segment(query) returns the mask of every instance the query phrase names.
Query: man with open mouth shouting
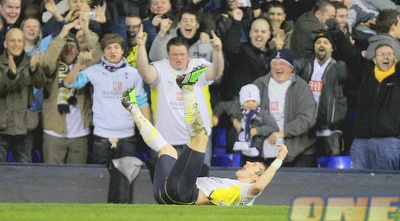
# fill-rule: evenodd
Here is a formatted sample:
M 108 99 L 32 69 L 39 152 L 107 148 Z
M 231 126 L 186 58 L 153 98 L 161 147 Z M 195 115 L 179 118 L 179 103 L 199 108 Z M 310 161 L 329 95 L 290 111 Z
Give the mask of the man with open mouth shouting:
M 344 36 L 339 30 L 339 26 L 336 19 L 330 19 L 326 21 L 330 34 L 339 53 L 343 55 L 343 58 L 349 68 L 349 72 L 356 78 L 356 82 L 360 83 L 358 91 L 357 102 L 357 113 L 354 125 L 353 132 L 355 138 L 350 149 L 350 155 L 352 160 L 353 168 L 358 169 L 385 169 L 400 170 L 400 119 L 398 115 L 400 106 L 400 68 L 394 54 L 393 48 L 387 44 L 380 44 L 375 47 L 375 53 L 372 60 L 364 58 L 358 49 L 355 48 Z

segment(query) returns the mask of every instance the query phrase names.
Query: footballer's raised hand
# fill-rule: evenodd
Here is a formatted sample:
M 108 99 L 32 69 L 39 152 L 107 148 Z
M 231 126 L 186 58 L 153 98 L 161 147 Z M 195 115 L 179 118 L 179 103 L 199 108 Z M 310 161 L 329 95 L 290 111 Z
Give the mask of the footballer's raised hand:
M 276 146 L 278 146 L 280 148 L 277 155 L 276 159 L 279 159 L 283 161 L 285 159 L 288 152 L 287 146 L 284 144 L 276 144 Z

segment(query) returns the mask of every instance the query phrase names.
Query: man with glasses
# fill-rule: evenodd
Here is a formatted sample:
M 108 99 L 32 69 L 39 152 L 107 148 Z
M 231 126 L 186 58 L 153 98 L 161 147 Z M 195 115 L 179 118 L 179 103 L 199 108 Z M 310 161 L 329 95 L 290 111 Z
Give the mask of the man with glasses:
M 185 9 L 180 12 L 179 21 L 177 27 L 170 29 L 173 22 L 169 19 L 164 19 L 161 21 L 160 30 L 152 44 L 151 48 L 149 52 L 149 56 L 150 60 L 155 61 L 160 60 L 167 57 L 167 50 L 166 46 L 169 40 L 175 37 L 180 36 L 184 38 L 187 42 L 189 46 L 189 57 L 194 59 L 197 58 L 203 58 L 208 61 L 212 63 L 213 53 L 214 50 L 210 42 L 202 42 L 201 39 L 200 23 L 199 16 L 198 12 L 191 9 Z M 205 162 L 209 167 L 211 164 L 211 157 L 212 153 L 211 149 L 212 143 L 210 138 L 208 150 L 206 154 Z M 206 85 L 203 90 L 206 96 L 211 97 L 209 87 L 210 86 Z M 208 106 L 211 106 L 211 100 L 209 99 L 207 103 Z M 211 109 L 209 109 L 209 116 L 211 116 Z M 205 120 L 211 121 L 210 117 Z M 209 136 L 211 136 L 211 131 L 209 131 Z
M 131 66 L 135 68 L 136 68 L 136 64 L 138 47 L 136 43 L 136 34 L 138 33 L 140 26 L 142 23 L 142 21 L 139 14 L 131 13 L 126 16 L 125 20 L 126 32 L 126 41 L 127 47 L 125 48 L 125 52 L 124 56 L 129 64 Z
M 358 169 L 375 169 L 400 170 L 400 119 L 399 115 L 400 105 L 400 67 L 394 55 L 394 50 L 390 45 L 385 43 L 377 45 L 375 48 L 374 58 L 370 59 L 364 58 L 359 50 L 348 41 L 340 30 L 339 25 L 336 19 L 329 19 L 326 23 L 335 45 L 339 53 L 343 54 L 343 58 L 349 68 L 350 72 L 359 84 L 357 100 L 357 114 L 353 129 L 353 133 L 355 138 L 350 148 L 350 152 L 353 168 Z

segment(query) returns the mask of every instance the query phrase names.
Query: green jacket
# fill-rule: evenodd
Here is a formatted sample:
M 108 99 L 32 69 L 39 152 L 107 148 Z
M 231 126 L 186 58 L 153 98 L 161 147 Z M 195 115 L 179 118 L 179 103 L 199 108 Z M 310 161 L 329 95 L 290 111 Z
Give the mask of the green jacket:
M 37 111 L 29 110 L 34 103 L 33 92 L 33 86 L 38 87 L 38 88 L 43 86 L 46 80 L 46 78 L 39 64 L 35 73 L 30 73 L 30 57 L 24 53 L 22 61 L 17 68 L 17 73 L 14 79 L 10 78 L 7 49 L 0 57 L 0 134 L 15 135 L 25 135 L 28 131 L 36 128 L 38 124 L 39 120 Z

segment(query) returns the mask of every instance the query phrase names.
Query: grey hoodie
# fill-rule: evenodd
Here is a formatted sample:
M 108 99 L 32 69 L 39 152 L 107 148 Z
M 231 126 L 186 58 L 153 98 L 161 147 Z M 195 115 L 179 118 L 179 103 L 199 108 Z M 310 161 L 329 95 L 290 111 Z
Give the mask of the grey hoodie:
M 366 58 L 371 59 L 375 56 L 375 50 L 378 45 L 383 44 L 387 44 L 391 46 L 398 61 L 400 60 L 400 44 L 399 40 L 395 38 L 388 34 L 384 33 L 382 33 L 375 35 L 371 36 L 368 40 L 369 41 L 369 45 L 367 49 Z

